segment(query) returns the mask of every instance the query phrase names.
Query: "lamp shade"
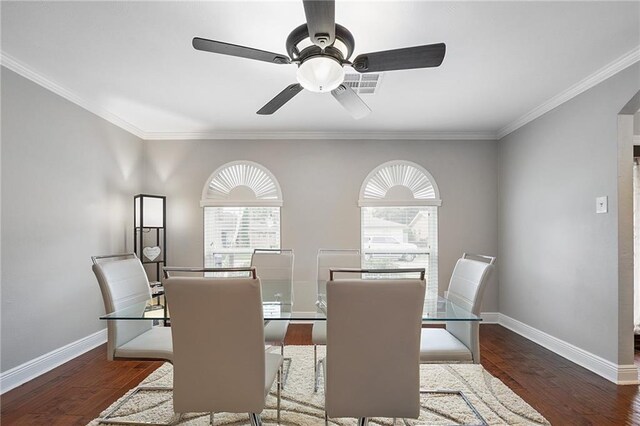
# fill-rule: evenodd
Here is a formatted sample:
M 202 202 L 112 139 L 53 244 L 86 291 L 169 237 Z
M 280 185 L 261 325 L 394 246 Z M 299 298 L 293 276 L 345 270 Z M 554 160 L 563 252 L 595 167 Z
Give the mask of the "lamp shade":
M 317 56 L 305 60 L 299 67 L 297 71 L 297 81 L 306 89 L 315 92 L 328 92 L 338 87 L 343 82 L 345 73 L 343 66 L 339 62 L 332 58 L 327 56 Z
M 139 194 L 134 197 L 134 209 L 135 227 L 152 228 L 160 228 L 165 227 L 165 205 L 166 197 L 162 196 Z

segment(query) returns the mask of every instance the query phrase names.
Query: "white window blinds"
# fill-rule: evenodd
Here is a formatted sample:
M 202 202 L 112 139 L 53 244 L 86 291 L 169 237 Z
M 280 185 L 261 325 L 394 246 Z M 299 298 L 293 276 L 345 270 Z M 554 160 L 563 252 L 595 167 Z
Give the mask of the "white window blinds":
M 363 263 L 363 268 L 379 269 L 422 268 L 426 269 L 428 283 L 434 283 L 437 289 L 437 206 L 403 206 L 391 207 L 361 207 L 361 227 Z
M 252 252 L 256 248 L 280 248 L 280 207 L 204 207 L 204 252 L 205 256 L 204 267 L 243 267 L 250 266 Z

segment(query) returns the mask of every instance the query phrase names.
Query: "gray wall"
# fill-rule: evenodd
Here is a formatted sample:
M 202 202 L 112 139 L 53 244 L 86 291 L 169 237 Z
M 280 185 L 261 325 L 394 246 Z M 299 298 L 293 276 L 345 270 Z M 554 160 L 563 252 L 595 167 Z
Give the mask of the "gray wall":
M 125 234 L 131 227 L 132 196 L 140 188 L 142 144 L 139 139 L 64 99 L 2 67 L 2 126 L 1 191 L 2 195 L 1 282 L 1 371 L 7 370 L 98 331 L 106 325 L 97 319 L 104 311 L 100 291 L 91 270 L 90 255 L 120 252 L 125 248 Z
M 282 211 L 283 245 L 296 249 L 296 310 L 312 310 L 315 291 L 315 255 L 319 247 L 359 247 L 360 213 L 357 202 L 361 182 L 372 169 L 387 160 L 404 159 L 417 162 L 431 172 L 439 186 L 443 201 L 439 223 L 440 290 L 445 288 L 455 261 L 463 251 L 497 254 L 497 143 L 493 141 L 155 141 L 144 142 L 43 88 L 2 67 L 2 132 L 1 191 L 2 195 L 1 292 L 1 372 L 92 334 L 105 326 L 97 318 L 103 311 L 102 299 L 90 268 L 90 255 L 117 252 L 130 248 L 132 196 L 141 191 L 168 195 L 168 255 L 172 265 L 201 265 L 203 239 L 200 195 L 207 177 L 219 166 L 231 160 L 246 159 L 261 163 L 275 174 L 284 192 L 285 204 Z M 497 283 L 494 279 L 485 297 L 485 311 L 497 311 Z
M 500 142 L 499 204 L 500 312 L 615 363 L 633 364 L 633 347 L 622 349 L 624 356 L 619 357 L 618 339 L 619 287 L 618 213 L 626 217 L 628 211 L 618 212 L 618 113 L 640 88 L 640 71 L 637 63 L 504 138 Z M 609 214 L 595 214 L 596 196 L 609 196 Z M 620 165 L 631 168 L 631 156 Z
M 296 302 L 295 311 L 314 311 L 317 248 L 360 248 L 360 210 L 357 205 L 360 187 L 369 172 L 382 163 L 391 160 L 410 160 L 423 166 L 432 174 L 440 190 L 443 203 L 439 213 L 439 287 L 442 292 L 446 287 L 455 262 L 464 251 L 494 255 L 497 251 L 497 143 L 493 141 L 398 141 L 318 140 L 274 141 L 266 140 L 244 141 L 201 140 L 197 141 L 145 141 L 146 188 L 149 192 L 167 195 L 168 259 L 172 266 L 198 266 L 203 264 L 203 210 L 199 205 L 202 190 L 210 174 L 224 163 L 236 160 L 250 160 L 261 164 L 271 171 L 281 184 L 284 200 L 282 211 L 282 246 L 295 249 L 294 287 Z M 495 279 L 490 285 L 485 296 L 484 311 L 497 311 L 497 287 Z

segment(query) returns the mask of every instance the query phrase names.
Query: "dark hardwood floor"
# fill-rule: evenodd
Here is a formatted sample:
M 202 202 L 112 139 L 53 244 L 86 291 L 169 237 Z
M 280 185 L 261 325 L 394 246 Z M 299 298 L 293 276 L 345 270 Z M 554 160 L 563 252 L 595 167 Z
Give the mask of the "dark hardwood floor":
M 500 379 L 555 425 L 640 425 L 640 395 L 638 386 L 618 386 L 498 325 L 481 325 L 481 341 L 482 363 L 487 370 Z M 0 420 L 1 425 L 85 425 L 128 390 L 136 385 L 161 364 L 160 362 L 106 361 L 105 349 L 103 345 L 2 396 Z M 287 336 L 287 345 L 311 344 L 311 325 L 292 325 Z M 636 359 L 640 363 L 640 356 L 636 352 Z

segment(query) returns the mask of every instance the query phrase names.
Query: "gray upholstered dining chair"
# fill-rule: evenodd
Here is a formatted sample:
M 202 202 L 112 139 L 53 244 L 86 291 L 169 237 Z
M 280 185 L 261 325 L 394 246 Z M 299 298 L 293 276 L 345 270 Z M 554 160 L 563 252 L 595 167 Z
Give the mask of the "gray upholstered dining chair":
M 421 343 L 420 358 L 422 363 L 436 363 L 440 362 L 451 363 L 480 363 L 479 322 L 475 321 L 448 321 L 445 328 L 423 328 L 421 334 Z M 455 304 L 476 315 L 480 314 L 482 299 L 490 274 L 493 269 L 496 258 L 488 256 L 468 254 L 464 253 L 454 267 L 446 297 Z
M 134 253 L 116 255 L 98 256 L 92 256 L 92 269 L 96 277 L 102 293 L 106 314 L 150 300 L 152 296 L 148 280 L 142 264 Z M 154 327 L 151 320 L 107 321 L 108 338 L 107 343 L 107 360 L 122 359 L 165 360 L 171 362 L 173 357 L 171 329 L 166 327 Z
M 332 268 L 360 268 L 361 264 L 361 258 L 359 249 L 319 249 L 317 256 L 317 299 L 319 303 L 326 302 L 326 283 L 329 279 L 329 270 Z M 319 361 L 317 357 L 317 345 L 326 345 L 326 321 L 314 321 L 312 328 L 312 341 L 314 348 L 314 393 L 318 389 L 320 365 L 322 365 L 322 360 Z
M 266 353 L 264 347 L 264 329 L 260 279 L 255 276 L 255 269 L 246 269 L 253 274 L 249 278 L 167 277 L 164 282 L 165 290 L 171 314 L 173 334 L 174 360 L 173 406 L 175 413 L 210 412 L 212 425 L 214 412 L 248 413 L 252 426 L 262 425 L 260 414 L 264 410 L 266 398 L 277 377 L 277 419 L 280 423 L 280 378 L 283 358 L 280 354 Z M 166 274 L 171 268 L 165 268 Z M 215 272 L 214 268 L 206 272 Z
M 292 249 L 254 249 L 251 260 L 251 266 L 255 268 L 262 285 L 262 293 L 263 301 L 268 302 L 281 302 L 290 306 L 293 304 L 293 278 L 294 256 Z M 280 346 L 281 355 L 284 356 L 285 337 L 288 329 L 289 321 L 269 321 L 265 326 L 265 343 L 272 345 Z M 286 358 L 289 362 L 291 358 Z
M 420 331 L 425 291 L 424 269 L 421 278 L 407 279 L 330 279 L 327 283 L 327 354 L 325 362 L 325 398 L 326 414 L 328 418 L 347 417 L 357 417 L 360 425 L 366 425 L 369 417 L 390 417 L 417 418 L 420 411 L 419 368 Z M 397 273 L 402 270 L 387 271 Z

